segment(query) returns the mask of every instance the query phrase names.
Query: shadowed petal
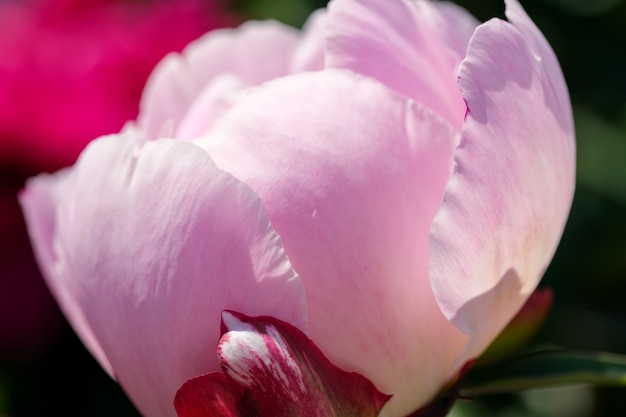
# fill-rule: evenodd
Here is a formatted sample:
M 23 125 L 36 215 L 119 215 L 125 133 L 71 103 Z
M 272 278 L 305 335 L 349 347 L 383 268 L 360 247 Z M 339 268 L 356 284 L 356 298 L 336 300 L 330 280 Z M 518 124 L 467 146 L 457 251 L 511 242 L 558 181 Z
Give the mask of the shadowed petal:
M 494 18 L 478 28 L 470 44 L 467 57 L 460 67 L 460 84 L 468 109 L 460 145 L 455 153 L 455 172 L 447 188 L 442 208 L 435 219 L 431 233 L 430 274 L 436 297 L 445 315 L 462 330 L 474 337 L 463 358 L 474 357 L 485 348 L 517 312 L 534 289 L 553 255 L 563 230 L 573 195 L 574 183 L 574 140 L 571 128 L 572 115 L 569 103 L 556 100 L 552 86 L 564 84 L 563 77 L 535 53 L 533 41 L 511 24 Z
M 535 53 L 540 59 L 546 76 L 542 79 L 544 91 L 546 95 L 546 104 L 558 119 L 563 129 L 569 134 L 574 135 L 574 128 L 568 89 L 556 56 L 554 52 L 541 32 L 528 16 L 517 0 L 505 0 L 506 8 L 506 15 L 509 21 L 520 31 Z

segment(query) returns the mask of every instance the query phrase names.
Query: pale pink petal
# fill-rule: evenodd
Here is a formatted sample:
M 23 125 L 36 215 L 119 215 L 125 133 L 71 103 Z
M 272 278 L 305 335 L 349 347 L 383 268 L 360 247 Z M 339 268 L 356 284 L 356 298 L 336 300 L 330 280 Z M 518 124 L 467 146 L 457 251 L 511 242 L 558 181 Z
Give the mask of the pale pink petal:
M 316 71 L 324 69 L 325 61 L 325 45 L 324 38 L 326 30 L 327 14 L 326 9 L 319 9 L 311 14 L 303 27 L 302 31 L 301 40 L 294 53 L 290 69 L 290 73 L 294 73 L 306 71 Z
M 296 30 L 276 22 L 248 22 L 236 29 L 222 29 L 213 31 L 189 45 L 181 54 L 170 54 L 159 64 L 148 81 L 140 106 L 139 126 L 146 134 L 148 139 L 173 135 L 184 116 L 205 87 L 221 75 L 231 74 L 238 78 L 244 85 L 256 85 L 288 73 L 291 64 L 292 54 L 298 43 L 298 34 Z
M 207 85 L 194 101 L 180 122 L 174 135 L 177 139 L 190 140 L 198 138 L 208 132 L 213 124 L 217 120 L 236 103 L 239 95 L 245 90 L 246 86 L 241 79 L 232 74 L 225 74 L 218 77 Z
M 19 198 L 27 225 L 34 252 L 41 271 L 48 287 L 56 299 L 65 316 L 90 352 L 94 356 L 109 375 L 114 376 L 112 367 L 90 325 L 87 321 L 74 293 L 66 286 L 64 277 L 58 275 L 57 267 L 58 263 L 56 240 L 56 226 L 58 215 L 58 205 L 62 201 L 64 194 L 69 191 L 67 187 L 68 177 L 72 175 L 72 169 L 68 168 L 53 175 L 43 174 L 28 181 L 25 189 L 20 192 Z
M 426 2 L 363 0 L 337 0 L 329 5 L 326 66 L 330 68 L 346 68 L 379 80 L 397 92 L 417 100 L 433 110 L 459 130 L 462 125 L 465 107 L 457 85 L 457 67 L 464 55 L 464 48 L 477 22 L 466 12 L 457 7 L 449 5 L 437 5 Z
M 549 44 L 541 32 L 528 16 L 517 0 L 505 0 L 506 6 L 506 15 L 510 22 L 520 31 L 535 53 L 541 58 L 541 62 L 546 75 L 543 79 L 544 86 L 543 87 L 546 93 L 546 104 L 550 109 L 558 118 L 564 130 L 571 134 L 574 132 L 574 127 L 568 90 L 558 60 Z
M 306 305 L 303 285 L 287 260 L 279 238 L 272 228 L 262 203 L 249 188 L 217 168 L 205 152 L 190 142 L 167 140 L 147 142 L 141 149 L 130 132 L 124 137 L 110 137 L 94 141 L 82 155 L 67 181 L 63 196 L 55 200 L 56 214 L 52 243 L 55 258 L 53 266 L 44 265 L 48 280 L 64 286 L 105 352 L 116 378 L 142 413 L 148 416 L 175 416 L 173 401 L 177 389 L 191 377 L 219 369 L 215 356 L 208 353 L 214 350 L 220 335 L 220 312 L 225 309 L 236 309 L 251 314 L 266 314 L 282 318 L 302 328 L 306 327 Z M 50 243 L 41 241 L 34 234 L 36 247 Z M 26 199 L 25 206 L 37 203 Z
M 430 274 L 436 297 L 445 315 L 462 330 L 474 337 L 463 360 L 479 354 L 515 314 L 535 288 L 553 255 L 563 230 L 573 195 L 574 181 L 574 139 L 571 127 L 571 108 L 569 103 L 557 101 L 550 86 L 563 84 L 560 73 L 545 67 L 542 57 L 536 56 L 531 41 L 513 25 L 495 18 L 479 27 L 470 43 L 468 57 L 460 67 L 460 84 L 468 109 L 460 145 L 455 153 L 455 172 L 447 188 L 442 208 L 435 219 L 431 232 Z
M 417 24 L 425 24 L 424 21 L 428 22 L 431 29 L 437 32 L 437 39 L 445 46 L 444 51 L 449 55 L 450 63 L 457 66 L 466 55 L 469 42 L 476 28 L 480 22 L 476 19 L 465 9 L 453 3 L 445 1 L 430 1 L 418 0 L 413 2 L 418 11 L 420 18 Z
M 267 84 L 254 91 L 227 114 L 203 143 L 219 166 L 250 185 L 263 199 L 273 225 L 283 241 L 288 256 L 305 283 L 309 307 L 309 325 L 312 338 L 333 363 L 346 370 L 359 372 L 371 380 L 383 392 L 395 395 L 389 403 L 394 415 L 406 415 L 434 395 L 448 377 L 453 362 L 467 339 L 444 318 L 435 302 L 427 275 L 428 233 L 431 221 L 440 204 L 445 186 L 452 171 L 452 154 L 458 136 L 450 126 L 424 107 L 391 91 L 378 82 L 347 71 L 328 70 L 291 76 Z

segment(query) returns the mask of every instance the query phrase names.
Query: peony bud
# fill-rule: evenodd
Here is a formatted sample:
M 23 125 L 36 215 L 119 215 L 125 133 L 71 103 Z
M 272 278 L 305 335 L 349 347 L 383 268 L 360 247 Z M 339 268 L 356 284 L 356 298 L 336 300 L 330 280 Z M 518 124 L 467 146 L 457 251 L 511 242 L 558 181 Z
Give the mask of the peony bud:
M 405 416 L 426 404 L 471 360 L 479 356 L 517 312 L 536 287 L 559 242 L 574 192 L 574 132 L 567 89 L 556 58 L 542 35 L 515 0 L 506 1 L 508 22 L 496 18 L 482 24 L 453 4 L 425 1 L 334 0 L 326 11 L 315 12 L 301 33 L 273 22 L 249 22 L 238 29 L 214 32 L 190 45 L 181 55 L 170 55 L 157 67 L 144 93 L 139 120 L 121 134 L 93 141 L 72 169 L 31 180 L 21 198 L 41 267 L 64 311 L 87 346 L 127 392 L 143 414 L 150 417 L 175 416 L 172 400 L 177 389 L 191 377 L 221 370 L 217 359 L 208 354 L 218 342 L 220 311 L 228 309 L 252 316 L 272 316 L 304 330 L 329 360 L 344 371 L 360 373 L 391 398 L 380 413 L 393 417 Z

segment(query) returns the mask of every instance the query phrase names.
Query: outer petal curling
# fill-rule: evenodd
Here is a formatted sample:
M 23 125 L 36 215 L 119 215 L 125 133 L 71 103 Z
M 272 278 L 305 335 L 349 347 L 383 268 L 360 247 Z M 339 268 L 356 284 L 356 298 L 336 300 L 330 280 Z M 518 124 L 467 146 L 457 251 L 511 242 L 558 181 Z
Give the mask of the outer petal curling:
M 330 3 L 327 30 L 326 64 L 328 68 L 346 68 L 378 80 L 394 90 L 418 101 L 430 108 L 460 131 L 466 107 L 457 87 L 457 67 L 465 53 L 464 48 L 478 22 L 466 12 L 452 5 L 438 5 L 420 1 L 414 3 L 406 0 L 389 2 L 382 2 L 378 0 L 338 0 Z
M 35 179 L 28 180 L 27 188 L 20 192 L 19 199 L 28 227 L 28 231 L 36 258 L 49 289 L 56 299 L 65 316 L 79 335 L 87 348 L 109 375 L 113 376 L 113 369 L 90 325 L 87 321 L 72 291 L 67 288 L 63 277 L 51 278 L 56 276 L 55 266 L 58 261 L 55 237 L 58 212 L 58 207 L 64 196 L 69 190 L 67 186 L 68 179 L 72 174 L 72 168 L 67 168 L 53 175 L 42 174 Z
M 52 241 L 39 241 L 44 235 L 34 231 L 35 246 L 53 249 L 55 258 L 52 264 L 43 259 L 48 282 L 65 289 L 72 297 L 60 301 L 70 304 L 70 320 L 85 319 L 103 350 L 117 379 L 143 414 L 151 416 L 175 416 L 172 400 L 178 387 L 192 376 L 220 368 L 205 352 L 213 349 L 219 337 L 219 314 L 224 308 L 234 308 L 253 314 L 270 312 L 303 328 L 307 325 L 303 285 L 285 257 L 280 240 L 272 228 L 262 203 L 248 187 L 216 168 L 206 153 L 191 143 L 171 140 L 152 141 L 139 148 L 133 136 L 101 138 L 90 145 L 68 177 L 63 197 L 41 213 L 33 206 L 36 196 L 47 188 L 50 178 L 35 178 L 29 185 L 22 203 L 36 226 L 38 216 L 54 220 Z M 81 337 L 88 340 L 90 335 L 78 326 Z
M 474 338 L 457 364 L 482 352 L 516 313 L 536 286 L 554 253 L 566 221 L 574 190 L 574 140 L 571 127 L 571 109 L 569 104 L 555 101 L 551 86 L 563 84 L 560 74 L 548 70 L 529 39 L 514 26 L 494 18 L 478 28 L 470 43 L 467 57 L 460 67 L 460 86 L 468 106 L 468 110 L 460 144 L 455 153 L 455 172 L 447 188 L 442 208 L 436 217 L 431 231 L 430 275 L 435 295 L 445 315 L 462 330 Z
M 388 406 L 393 408 L 392 415 L 405 415 L 429 399 L 449 377 L 449 371 L 466 338 L 443 317 L 435 302 L 427 276 L 428 232 L 431 220 L 439 207 L 445 185 L 451 173 L 452 151 L 459 137 L 450 126 L 422 106 L 394 93 L 376 81 L 345 71 L 328 71 L 295 75 L 271 82 L 252 92 L 223 118 L 201 145 L 207 149 L 219 166 L 251 186 L 261 197 L 290 259 L 306 285 L 311 336 L 332 362 L 346 370 L 359 372 L 374 382 L 382 391 L 395 394 Z

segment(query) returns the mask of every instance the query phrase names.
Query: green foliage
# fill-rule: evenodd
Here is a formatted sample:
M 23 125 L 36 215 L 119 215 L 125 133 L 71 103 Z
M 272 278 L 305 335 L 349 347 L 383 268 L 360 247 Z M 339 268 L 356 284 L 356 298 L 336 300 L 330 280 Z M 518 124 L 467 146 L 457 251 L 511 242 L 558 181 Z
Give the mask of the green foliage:
M 626 356 L 603 353 L 589 353 L 558 350 L 551 350 L 531 353 L 517 358 L 508 363 L 490 368 L 477 369 L 470 372 L 462 388 L 462 394 L 469 396 L 519 391 L 531 389 L 548 388 L 570 385 L 585 384 L 626 386 Z
M 4 415 L 8 410 L 9 389 L 8 382 L 6 377 L 7 376 L 0 372 L 0 416 Z
M 270 19 L 277 20 L 295 27 L 301 27 L 310 13 L 314 10 L 326 5 L 325 0 L 300 0 L 296 1 L 292 0 L 233 0 L 233 7 L 248 18 L 261 20 Z
M 578 153 L 578 183 L 588 187 L 626 207 L 626 169 L 625 165 L 626 147 L 626 119 L 622 125 L 610 123 L 604 120 L 600 116 L 584 106 L 575 106 Z
M 549 0 L 565 10 L 572 13 L 583 14 L 598 14 L 606 12 L 622 2 L 624 0 Z

